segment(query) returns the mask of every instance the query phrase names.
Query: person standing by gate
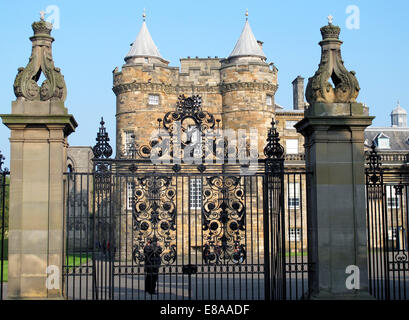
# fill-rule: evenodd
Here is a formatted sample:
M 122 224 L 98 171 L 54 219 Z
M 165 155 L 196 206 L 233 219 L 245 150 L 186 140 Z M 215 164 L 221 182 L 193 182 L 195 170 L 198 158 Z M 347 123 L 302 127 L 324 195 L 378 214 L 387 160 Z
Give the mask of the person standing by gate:
M 209 242 L 206 242 L 205 246 L 204 244 L 203 255 L 203 259 L 205 264 L 208 264 L 210 259 L 209 260 L 210 254 L 210 247 Z
M 152 240 L 148 240 L 144 248 L 145 264 L 145 270 L 146 274 L 145 283 L 145 291 L 152 295 L 152 294 L 156 294 L 156 286 L 158 278 L 159 268 L 161 264 L 161 257 L 162 249 L 157 241 L 158 239 L 154 236 Z

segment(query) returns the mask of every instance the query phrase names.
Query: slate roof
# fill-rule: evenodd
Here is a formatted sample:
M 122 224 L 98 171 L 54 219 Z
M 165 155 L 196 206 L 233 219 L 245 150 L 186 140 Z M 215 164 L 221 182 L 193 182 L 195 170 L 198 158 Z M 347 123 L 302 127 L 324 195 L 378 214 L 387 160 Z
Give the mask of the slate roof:
M 370 147 L 372 143 L 377 136 L 382 134 L 389 137 L 390 149 L 383 149 L 386 151 L 409 151 L 409 146 L 408 142 L 409 136 L 409 127 L 404 128 L 386 127 L 371 127 L 366 129 L 364 133 L 365 141 L 365 146 Z
M 159 51 L 154 42 L 149 32 L 145 21 L 143 21 L 142 26 L 138 35 L 133 43 L 131 48 L 129 52 L 125 58 L 125 60 L 132 57 L 154 57 L 159 58 L 163 60 L 162 56 L 160 55 Z
M 231 54 L 230 54 L 229 58 L 233 57 L 248 56 L 257 56 L 266 59 L 266 57 L 263 51 L 255 38 L 248 21 L 247 20 L 240 36 L 237 42 Z

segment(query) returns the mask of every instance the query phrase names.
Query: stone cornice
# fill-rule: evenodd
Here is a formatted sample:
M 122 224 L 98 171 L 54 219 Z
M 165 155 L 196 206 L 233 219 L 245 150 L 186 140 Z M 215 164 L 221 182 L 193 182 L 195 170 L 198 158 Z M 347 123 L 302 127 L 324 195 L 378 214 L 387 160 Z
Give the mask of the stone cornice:
M 269 91 L 275 93 L 277 89 L 277 85 L 271 83 L 255 82 L 235 82 L 231 83 L 223 83 L 220 85 L 220 89 L 222 93 L 233 91 Z
M 159 83 L 143 83 L 133 82 L 131 83 L 126 83 L 115 85 L 113 88 L 113 92 L 117 95 L 122 93 L 135 91 L 156 92 L 163 92 L 167 94 L 180 94 L 185 92 L 202 93 L 222 93 L 233 91 L 269 91 L 274 94 L 279 86 L 271 83 L 259 82 L 244 82 L 224 83 L 217 85 L 207 85 L 203 86 L 197 85 L 175 85 Z
M 11 129 L 16 128 L 20 125 L 20 130 L 30 125 L 43 125 L 51 127 L 61 125 L 64 131 L 67 136 L 73 132 L 78 125 L 74 117 L 70 114 L 66 115 L 31 115 L 9 114 L 0 114 L 0 118 L 1 117 L 4 124 Z
M 167 94 L 180 94 L 184 92 L 192 92 L 197 93 L 201 92 L 220 93 L 219 85 L 213 86 L 208 86 L 186 85 L 174 85 L 158 83 L 142 83 L 134 82 L 132 83 L 126 83 L 117 85 L 113 87 L 113 91 L 116 95 L 121 94 L 127 92 L 137 91 L 154 92 L 163 92 Z

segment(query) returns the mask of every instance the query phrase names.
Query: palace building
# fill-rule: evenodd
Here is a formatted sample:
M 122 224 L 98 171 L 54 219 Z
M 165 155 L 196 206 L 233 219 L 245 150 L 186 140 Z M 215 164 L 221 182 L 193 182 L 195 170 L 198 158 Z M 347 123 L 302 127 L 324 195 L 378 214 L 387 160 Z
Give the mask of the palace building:
M 200 95 L 203 109 L 213 115 L 219 121 L 218 125 L 223 129 L 244 130 L 256 129 L 258 133 L 258 150 L 262 153 L 272 117 L 278 122 L 288 156 L 294 157 L 302 152 L 303 139 L 292 126 L 303 117 L 304 102 L 303 93 L 304 79 L 300 77 L 294 80 L 294 110 L 287 111 L 275 103 L 275 94 L 278 87 L 277 75 L 278 71 L 273 62 L 268 62 L 262 47 L 263 42 L 257 41 L 247 19 L 241 34 L 230 55 L 226 58 L 193 58 L 189 57 L 180 59 L 181 68 L 169 66 L 169 61 L 162 57 L 149 32 L 144 18 L 139 34 L 126 57 L 122 69 L 116 68 L 113 73 L 113 90 L 117 97 L 116 110 L 116 136 L 117 158 L 126 157 L 133 138 L 139 146 L 148 145 L 152 130 L 158 127 L 157 119 L 162 119 L 167 112 L 174 110 L 180 95 L 190 96 Z M 146 156 L 141 148 L 138 153 L 140 157 Z
M 263 42 L 256 39 L 247 17 L 241 35 L 228 58 L 209 57 L 205 58 L 189 57 L 180 59 L 180 68 L 171 66 L 159 51 L 149 32 L 144 16 L 140 31 L 124 59 L 125 63 L 120 70 L 117 66 L 113 72 L 113 90 L 116 96 L 116 159 L 149 159 L 152 145 L 151 133 L 159 127 L 166 127 L 166 116 L 177 110 L 180 97 L 200 97 L 201 109 L 208 117 L 212 117 L 212 125 L 225 130 L 241 131 L 248 135 L 251 128 L 257 129 L 257 145 L 259 156 L 263 153 L 268 129 L 273 118 L 280 136 L 280 142 L 284 148 L 285 168 L 292 171 L 305 172 L 304 138 L 293 126 L 304 118 L 304 110 L 309 107 L 304 98 L 304 78 L 298 75 L 293 82 L 293 108 L 283 107 L 275 102 L 275 94 L 278 88 L 278 70 L 273 62 L 269 62 L 263 50 Z M 391 127 L 380 128 L 368 127 L 365 132 L 365 145 L 368 151 L 374 142 L 386 166 L 393 167 L 406 166 L 408 162 L 409 142 L 409 129 L 406 123 L 406 111 L 398 104 L 391 114 Z M 284 186 L 288 234 L 289 247 L 307 247 L 306 231 L 306 192 L 305 179 L 300 176 L 286 175 Z M 69 170 L 76 172 L 88 172 L 92 171 L 91 147 L 72 147 L 68 149 Z M 196 199 L 201 189 L 200 185 L 190 185 L 189 198 Z M 131 204 L 131 192 L 127 202 Z

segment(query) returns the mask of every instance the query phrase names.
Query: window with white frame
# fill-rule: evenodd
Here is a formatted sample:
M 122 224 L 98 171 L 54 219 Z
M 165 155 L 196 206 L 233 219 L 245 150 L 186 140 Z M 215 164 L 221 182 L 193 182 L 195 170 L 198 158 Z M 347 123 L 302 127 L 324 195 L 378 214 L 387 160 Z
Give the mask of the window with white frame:
M 294 126 L 297 122 L 298 121 L 287 120 L 285 124 L 285 128 L 288 129 L 295 129 Z
M 132 210 L 133 199 L 134 183 L 135 182 L 128 182 L 127 185 L 127 210 Z
M 378 148 L 381 149 L 389 149 L 390 147 L 390 145 L 389 138 L 385 137 L 381 137 L 383 138 L 378 138 Z
M 201 209 L 202 205 L 202 180 L 199 178 L 192 178 L 190 181 L 189 197 L 190 203 L 190 209 L 194 210 Z
M 290 228 L 289 233 L 289 241 L 301 241 L 301 228 Z
M 291 209 L 299 209 L 300 205 L 300 183 L 298 182 L 293 182 L 288 184 L 288 192 L 287 196 L 288 202 L 288 208 Z
M 286 139 L 286 154 L 298 154 L 298 139 Z
M 397 240 L 397 228 L 395 227 L 391 228 L 389 228 L 388 231 L 388 240 L 393 240 L 393 241 Z
M 134 141 L 134 132 L 132 131 L 125 131 L 125 137 L 124 142 L 125 148 L 124 153 L 125 151 L 125 155 L 128 155 L 132 146 L 132 145 Z
M 151 105 L 159 105 L 159 95 L 155 94 L 149 94 L 148 99 L 148 104 Z
M 386 187 L 387 199 L 387 204 L 388 208 L 400 208 L 400 200 L 399 195 L 397 195 L 395 186 L 391 185 L 387 185 Z
M 271 95 L 266 95 L 266 105 L 271 106 L 272 104 L 272 102 L 273 100 Z

